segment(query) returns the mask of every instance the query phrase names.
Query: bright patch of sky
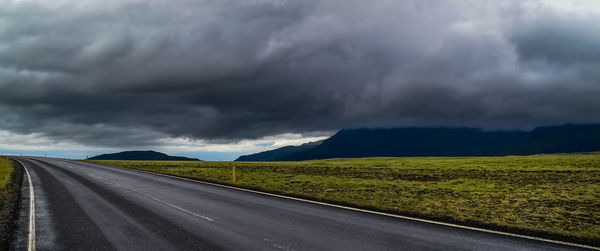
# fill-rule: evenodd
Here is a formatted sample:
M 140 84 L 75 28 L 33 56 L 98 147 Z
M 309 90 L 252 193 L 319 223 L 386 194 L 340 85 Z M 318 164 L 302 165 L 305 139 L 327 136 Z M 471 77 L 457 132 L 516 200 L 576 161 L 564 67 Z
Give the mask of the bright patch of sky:
M 91 157 L 100 154 L 131 150 L 153 150 L 163 152 L 171 155 L 191 157 L 209 161 L 222 161 L 233 160 L 241 155 L 270 150 L 285 146 L 294 145 L 299 145 L 310 142 L 326 139 L 333 132 L 322 132 L 323 136 L 304 136 L 300 134 L 289 133 L 250 140 L 242 140 L 238 142 L 228 143 L 212 143 L 207 141 L 182 138 L 165 138 L 156 141 L 163 143 L 151 149 L 144 147 L 133 149 L 102 147 L 97 147 L 65 141 L 56 141 L 39 134 L 17 134 L 4 130 L 0 130 L 0 154 L 7 155 L 22 155 L 43 156 L 79 159 L 83 159 L 87 156 Z

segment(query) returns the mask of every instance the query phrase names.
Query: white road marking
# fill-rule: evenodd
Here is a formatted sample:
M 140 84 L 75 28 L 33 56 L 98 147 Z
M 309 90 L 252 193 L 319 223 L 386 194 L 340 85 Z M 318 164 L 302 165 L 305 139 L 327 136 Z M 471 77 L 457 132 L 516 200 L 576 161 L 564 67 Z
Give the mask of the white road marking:
M 25 165 L 20 161 L 15 159 L 18 162 L 22 165 L 25 171 L 28 178 L 28 181 L 30 193 L 30 205 L 29 220 L 28 247 L 28 251 L 33 251 L 36 249 L 35 244 L 35 203 L 34 188 L 33 186 L 31 177 L 29 172 Z
M 109 182 L 120 186 L 128 190 L 138 194 L 155 201 L 167 206 L 178 210 L 196 217 L 212 222 L 214 222 L 214 219 L 210 218 L 211 217 L 204 216 L 188 210 L 181 207 L 165 201 L 147 194 L 130 187 L 124 185 L 120 183 L 102 176 L 98 175 L 94 175 L 88 174 L 88 175 L 99 178 L 104 179 L 104 180 Z
M 145 173 L 167 177 L 199 183 L 214 186 L 264 195 L 309 203 L 314 204 L 360 212 L 391 217 L 401 219 L 427 223 L 457 228 L 470 230 L 501 235 L 538 241 L 575 247 L 584 248 L 595 250 L 600 250 L 600 247 L 549 239 L 538 237 L 512 233 L 486 229 L 443 222 L 406 216 L 398 215 L 351 207 L 338 205 L 322 202 L 292 197 L 253 190 L 220 184 L 186 178 L 164 174 L 141 170 L 120 167 L 116 167 L 128 170 Z
M 279 249 L 289 251 L 295 251 L 295 249 L 290 247 L 286 246 L 276 243 L 271 240 L 267 238 L 265 238 L 264 241 L 265 241 L 272 244 L 274 248 L 275 247 Z

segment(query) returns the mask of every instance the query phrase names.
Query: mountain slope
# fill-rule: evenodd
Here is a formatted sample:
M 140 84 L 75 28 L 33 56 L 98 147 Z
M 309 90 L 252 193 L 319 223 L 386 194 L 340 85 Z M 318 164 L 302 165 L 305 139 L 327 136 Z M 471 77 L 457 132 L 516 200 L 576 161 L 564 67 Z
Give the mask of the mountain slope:
M 518 131 L 483 131 L 479 129 L 465 128 L 405 128 L 383 129 L 360 129 L 342 130 L 320 144 L 309 148 L 290 151 L 279 149 L 271 150 L 282 154 L 268 158 L 263 158 L 263 153 L 245 156 L 246 159 L 251 159 L 255 161 L 278 161 L 335 158 L 375 157 L 380 156 L 400 157 L 407 156 L 480 156 L 513 155 L 527 155 L 541 153 L 562 153 L 592 151 L 600 151 L 600 124 L 582 125 L 569 125 L 540 127 L 530 132 Z
M 382 156 L 469 156 L 490 155 L 499 150 L 503 149 L 525 137 L 526 133 L 517 131 L 503 132 L 485 132 L 479 129 L 461 128 L 398 128 L 396 129 L 364 129 L 342 130 L 317 147 L 285 156 L 285 160 L 298 160 L 332 158 L 348 158 Z
M 540 127 L 533 130 L 525 140 L 524 140 L 502 152 L 506 154 L 525 155 L 540 153 L 558 153 L 581 152 L 587 152 L 600 151 L 600 124 L 575 125 L 571 124 L 561 126 Z
M 312 142 L 303 144 L 299 146 L 287 146 L 280 148 L 268 151 L 266 151 L 254 154 L 240 156 L 234 161 L 272 161 L 277 160 L 293 153 L 309 149 L 317 146 L 323 142 L 321 141 Z
M 199 160 L 195 158 L 191 158 L 176 156 L 170 156 L 166 154 L 154 151 L 124 151 L 124 152 L 105 154 L 100 155 L 89 158 L 89 159 L 94 160 L 154 160 L 177 161 L 194 161 Z

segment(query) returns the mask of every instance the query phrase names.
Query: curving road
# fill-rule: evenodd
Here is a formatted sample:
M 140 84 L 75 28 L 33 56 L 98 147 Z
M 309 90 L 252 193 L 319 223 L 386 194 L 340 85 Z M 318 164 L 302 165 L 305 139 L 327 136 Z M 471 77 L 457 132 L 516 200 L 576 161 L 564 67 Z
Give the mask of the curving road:
M 271 196 L 114 167 L 60 159 L 25 157 L 18 157 L 30 173 L 35 193 L 35 245 L 38 250 L 270 250 L 575 250 L 575 247 L 420 222 L 389 217 Z

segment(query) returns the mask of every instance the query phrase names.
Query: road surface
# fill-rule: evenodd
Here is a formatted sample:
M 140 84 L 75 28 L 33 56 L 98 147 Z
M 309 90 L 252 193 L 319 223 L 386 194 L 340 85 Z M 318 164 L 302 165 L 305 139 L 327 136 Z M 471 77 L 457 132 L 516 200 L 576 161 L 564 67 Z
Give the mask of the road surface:
M 574 250 L 577 248 L 544 242 L 395 218 L 281 198 L 120 168 L 62 159 L 19 157 L 30 173 L 35 194 L 35 245 L 38 250 Z

